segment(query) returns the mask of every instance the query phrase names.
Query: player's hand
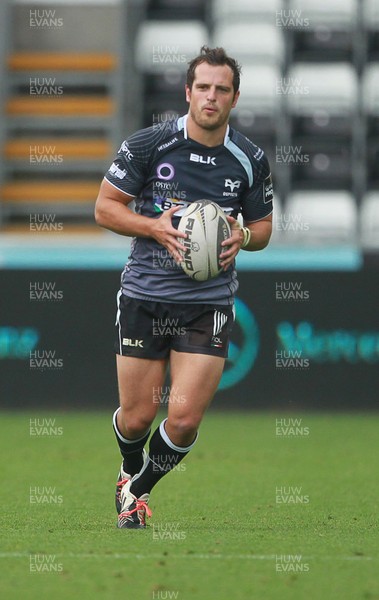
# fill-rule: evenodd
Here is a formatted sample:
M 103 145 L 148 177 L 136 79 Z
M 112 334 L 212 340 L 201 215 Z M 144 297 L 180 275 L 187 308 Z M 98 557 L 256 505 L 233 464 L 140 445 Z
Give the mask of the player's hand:
M 182 258 L 179 250 L 185 251 L 184 245 L 180 243 L 177 238 L 186 238 L 187 234 L 179 231 L 172 226 L 172 217 L 181 207 L 174 207 L 163 212 L 163 213 L 158 219 L 154 219 L 151 228 L 151 236 L 160 244 L 165 247 L 177 263 L 181 262 Z
M 243 233 L 240 225 L 238 221 L 230 216 L 226 216 L 227 219 L 230 225 L 231 229 L 231 235 L 228 239 L 224 240 L 221 245 L 227 249 L 223 250 L 220 256 L 220 264 L 225 272 L 231 264 L 232 264 L 240 249 L 244 239 Z

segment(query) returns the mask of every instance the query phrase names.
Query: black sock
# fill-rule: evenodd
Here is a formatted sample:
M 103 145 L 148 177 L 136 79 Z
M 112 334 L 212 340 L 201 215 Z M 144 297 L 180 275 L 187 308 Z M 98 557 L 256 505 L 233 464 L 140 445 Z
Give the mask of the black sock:
M 169 438 L 164 427 L 165 419 L 156 430 L 151 437 L 149 447 L 149 460 L 146 461 L 143 469 L 132 483 L 130 489 L 131 493 L 138 498 L 146 493 L 150 493 L 152 489 L 160 479 L 175 467 L 189 452 L 197 440 L 198 433 L 190 446 L 186 447 L 177 447 Z
M 143 465 L 143 448 L 149 437 L 151 429 L 150 429 L 140 438 L 136 440 L 129 440 L 121 435 L 117 423 L 117 414 L 120 408 L 115 411 L 113 418 L 113 426 L 118 444 L 123 458 L 123 470 L 132 476 L 139 472 Z

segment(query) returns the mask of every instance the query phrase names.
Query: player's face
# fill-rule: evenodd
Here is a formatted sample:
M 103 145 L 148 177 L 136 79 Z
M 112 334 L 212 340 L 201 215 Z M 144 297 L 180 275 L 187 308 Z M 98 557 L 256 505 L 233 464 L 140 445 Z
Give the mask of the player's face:
M 191 89 L 186 85 L 186 99 L 189 104 L 189 112 L 192 119 L 199 127 L 210 131 L 225 127 L 228 121 L 231 109 L 236 105 L 239 95 L 238 91 L 234 96 L 233 81 L 233 73 L 230 67 L 226 65 L 218 66 L 212 66 L 205 62 L 200 64 L 196 67 L 195 74 L 195 78 Z

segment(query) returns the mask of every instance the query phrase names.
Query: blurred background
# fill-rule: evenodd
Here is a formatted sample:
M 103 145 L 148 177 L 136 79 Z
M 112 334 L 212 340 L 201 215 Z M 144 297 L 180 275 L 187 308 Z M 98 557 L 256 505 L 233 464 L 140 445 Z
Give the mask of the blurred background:
M 0 6 L 1 97 L 0 161 L 0 401 L 3 408 L 112 406 L 117 404 L 113 348 L 113 323 L 119 275 L 128 256 L 130 240 L 99 229 L 94 222 L 93 209 L 100 182 L 122 141 L 137 129 L 173 119 L 187 111 L 183 90 L 187 65 L 203 44 L 222 46 L 242 64 L 241 96 L 230 123 L 265 150 L 271 164 L 275 194 L 274 227 L 271 245 L 261 253 L 239 253 L 238 262 L 240 286 L 237 302 L 237 319 L 229 357 L 215 406 L 248 408 L 313 409 L 377 408 L 379 361 L 379 71 L 379 2 L 373 0 L 36 0 L 3 0 Z

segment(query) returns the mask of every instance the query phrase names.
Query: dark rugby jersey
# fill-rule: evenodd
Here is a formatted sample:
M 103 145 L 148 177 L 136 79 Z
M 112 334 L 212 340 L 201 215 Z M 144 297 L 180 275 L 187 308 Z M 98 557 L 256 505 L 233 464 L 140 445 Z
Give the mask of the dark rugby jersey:
M 135 212 L 148 217 L 157 218 L 165 211 L 174 206 L 183 206 L 172 219 L 173 226 L 177 227 L 181 215 L 189 203 L 202 199 L 211 200 L 219 204 L 225 212 L 235 217 L 241 212 L 245 221 L 250 222 L 259 220 L 271 214 L 273 193 L 269 164 L 264 152 L 239 132 L 228 127 L 223 144 L 209 148 L 187 137 L 186 115 L 172 122 L 162 123 L 136 132 L 123 142 L 117 156 L 105 176 L 106 180 L 120 191 L 135 197 Z M 238 285 L 234 265 L 214 279 L 203 282 L 193 281 L 173 260 L 166 249 L 151 238 L 135 237 L 132 242 L 130 256 L 121 277 L 123 293 L 131 297 L 148 300 L 220 304 L 231 304 Z

